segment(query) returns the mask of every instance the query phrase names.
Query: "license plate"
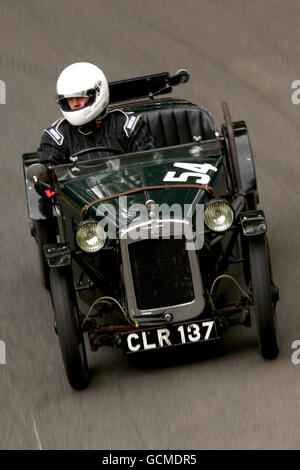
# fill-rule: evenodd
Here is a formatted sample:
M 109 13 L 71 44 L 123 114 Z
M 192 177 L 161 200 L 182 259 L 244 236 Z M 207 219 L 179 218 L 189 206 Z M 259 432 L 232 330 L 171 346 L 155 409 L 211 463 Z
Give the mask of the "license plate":
M 218 337 L 215 321 L 211 320 L 202 320 L 204 321 L 187 322 L 180 324 L 156 327 L 150 327 L 146 329 L 122 334 L 122 344 L 123 350 L 127 353 L 133 353 L 143 351 L 170 347 L 185 344 L 197 343 L 219 338 Z

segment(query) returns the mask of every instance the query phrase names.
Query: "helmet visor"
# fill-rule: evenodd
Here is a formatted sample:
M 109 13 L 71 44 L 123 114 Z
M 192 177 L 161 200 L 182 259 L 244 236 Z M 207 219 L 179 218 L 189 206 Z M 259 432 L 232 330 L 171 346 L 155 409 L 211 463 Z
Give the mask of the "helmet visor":
M 87 101 L 80 109 L 82 109 L 92 105 L 95 101 L 96 97 L 96 90 L 94 89 L 91 89 L 87 90 L 70 94 L 59 95 L 58 93 L 56 96 L 56 100 L 60 106 L 63 111 L 71 112 L 74 111 L 78 110 L 78 108 L 73 110 L 70 107 L 68 102 L 68 98 L 79 98 L 86 97 L 90 98 Z

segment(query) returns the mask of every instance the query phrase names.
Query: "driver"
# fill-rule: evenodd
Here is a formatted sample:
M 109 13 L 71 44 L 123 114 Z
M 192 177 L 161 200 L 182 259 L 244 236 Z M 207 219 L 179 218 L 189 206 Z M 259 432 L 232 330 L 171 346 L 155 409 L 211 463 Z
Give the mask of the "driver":
M 69 157 L 76 152 L 89 148 L 98 146 L 119 149 L 121 154 L 146 150 L 153 148 L 153 140 L 141 115 L 137 115 L 133 113 L 126 113 L 119 109 L 108 111 L 109 97 L 109 88 L 107 80 L 103 72 L 96 66 L 89 63 L 81 62 L 70 65 L 63 70 L 57 81 L 57 101 L 62 112 L 63 116 L 44 131 L 40 146 L 37 151 L 39 161 L 44 164 L 56 165 L 70 162 Z M 100 151 L 88 152 L 78 157 L 78 161 L 95 159 L 101 156 L 109 156 L 118 152 Z

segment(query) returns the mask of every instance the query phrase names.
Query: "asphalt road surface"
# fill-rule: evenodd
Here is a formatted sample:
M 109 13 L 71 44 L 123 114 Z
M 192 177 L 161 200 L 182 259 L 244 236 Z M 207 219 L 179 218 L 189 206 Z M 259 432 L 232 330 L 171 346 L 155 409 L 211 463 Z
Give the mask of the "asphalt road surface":
M 0 339 L 6 343 L 6 365 L 0 364 L 0 449 L 300 449 L 300 366 L 292 363 L 292 342 L 300 338 L 299 304 L 300 300 L 299 180 L 300 170 L 300 107 L 291 102 L 292 82 L 300 78 L 299 57 L 299 26 L 300 6 L 298 0 L 256 0 L 249 2 L 238 0 L 150 0 L 0 0 L 0 78 L 6 85 L 5 105 L 2 93 L 0 108 L 0 207 L 1 211 L 0 284 Z M 120 350 L 104 348 L 89 356 L 94 378 L 84 392 L 73 391 L 66 380 L 57 339 L 52 327 L 52 309 L 48 293 L 41 286 L 35 242 L 30 236 L 20 154 L 37 149 L 43 129 L 60 115 L 54 99 L 56 78 L 65 66 L 78 61 L 90 61 L 102 67 L 110 81 L 164 71 L 175 72 L 180 68 L 187 68 L 192 76 L 189 82 L 174 90 L 174 96 L 185 98 L 210 109 L 219 128 L 222 123 L 221 103 L 225 100 L 229 103 L 233 120 L 246 120 L 254 150 L 261 204 L 266 214 L 275 278 L 280 288 L 280 302 L 277 310 L 281 352 L 275 361 L 264 361 L 258 353 L 255 328 L 238 327 L 226 333 L 222 350 L 171 356 L 157 355 L 138 362 L 128 360 Z

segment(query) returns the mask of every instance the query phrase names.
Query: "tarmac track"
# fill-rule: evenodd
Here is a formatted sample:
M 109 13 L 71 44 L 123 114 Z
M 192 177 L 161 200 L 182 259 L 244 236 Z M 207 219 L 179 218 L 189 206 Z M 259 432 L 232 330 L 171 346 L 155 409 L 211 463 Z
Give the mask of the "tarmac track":
M 239 0 L 150 0 L 71 0 L 0 0 L 0 79 L 6 83 L 6 104 L 0 104 L 1 182 L 0 208 L 1 212 L 0 284 L 1 288 L 0 337 L 6 344 L 7 365 L 0 365 L 1 388 L 0 395 L 0 449 L 300 449 L 299 419 L 300 367 L 291 363 L 291 343 L 300 337 L 299 308 L 299 241 L 300 107 L 291 103 L 291 83 L 299 77 L 299 1 L 270 0 L 246 2 Z M 57 339 L 52 328 L 52 310 L 48 293 L 41 287 L 37 254 L 29 229 L 20 154 L 37 149 L 43 129 L 57 118 L 58 110 L 54 98 L 56 78 L 65 65 L 82 60 L 97 63 L 104 69 L 110 81 L 164 71 L 174 72 L 180 68 L 187 68 L 192 76 L 189 83 L 175 89 L 174 95 L 202 105 L 212 112 L 219 128 L 222 122 L 221 102 L 225 100 L 229 103 L 233 120 L 246 120 L 254 150 L 261 204 L 266 214 L 274 274 L 281 296 L 277 311 L 281 353 L 275 361 L 265 361 L 258 355 L 255 328 L 238 327 L 224 337 L 224 350 L 171 356 L 155 355 L 137 363 L 126 358 L 121 351 L 104 348 L 89 358 L 94 375 L 88 389 L 79 393 L 72 390 L 66 380 Z

